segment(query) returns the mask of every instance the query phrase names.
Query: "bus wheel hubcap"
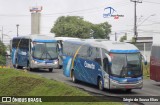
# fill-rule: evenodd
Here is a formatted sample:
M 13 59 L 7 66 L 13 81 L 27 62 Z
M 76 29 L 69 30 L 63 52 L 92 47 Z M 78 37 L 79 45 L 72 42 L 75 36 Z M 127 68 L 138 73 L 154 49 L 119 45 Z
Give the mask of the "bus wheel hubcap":
M 75 79 L 74 74 L 72 77 L 72 80 L 74 83 Z
M 99 89 L 102 90 L 102 81 L 100 79 L 99 84 Z

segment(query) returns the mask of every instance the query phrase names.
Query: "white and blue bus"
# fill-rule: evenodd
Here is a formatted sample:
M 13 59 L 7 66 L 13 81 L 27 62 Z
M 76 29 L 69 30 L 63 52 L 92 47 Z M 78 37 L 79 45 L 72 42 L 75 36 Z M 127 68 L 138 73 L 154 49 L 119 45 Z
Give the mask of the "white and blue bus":
M 75 82 L 78 80 L 93 84 L 98 86 L 100 90 L 103 90 L 104 88 L 109 89 L 124 89 L 129 92 L 133 89 L 141 89 L 143 86 L 143 72 L 142 59 L 146 61 L 144 57 L 145 56 L 142 56 L 139 50 L 136 46 L 133 45 L 128 43 L 116 42 L 100 39 L 88 39 L 84 40 L 68 40 L 64 41 L 63 48 L 63 72 L 65 76 L 70 77 L 71 77 L 73 82 Z
M 37 69 L 49 69 L 50 72 L 52 72 L 53 68 L 57 68 L 59 66 L 58 53 L 58 45 L 57 40 L 53 39 L 55 38 L 50 36 L 44 35 L 27 35 L 29 36 L 16 37 L 12 39 L 12 50 L 11 48 L 12 54 L 11 52 L 12 58 L 12 63 L 15 68 L 20 68 L 27 67 L 28 70 Z

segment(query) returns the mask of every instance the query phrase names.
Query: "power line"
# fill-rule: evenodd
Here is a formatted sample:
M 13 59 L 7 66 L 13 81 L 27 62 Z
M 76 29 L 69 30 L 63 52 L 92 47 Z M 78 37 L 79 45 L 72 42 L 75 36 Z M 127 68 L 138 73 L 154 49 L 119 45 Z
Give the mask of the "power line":
M 160 22 L 156 22 L 154 23 L 141 25 L 142 26 L 148 26 L 153 25 L 160 24 Z
M 155 14 L 151 14 L 153 15 L 150 15 L 146 18 L 139 24 L 138 23 L 138 28 L 140 26 L 147 20 L 152 16 L 155 16 Z
M 148 1 L 143 1 L 143 2 L 155 4 L 160 4 L 160 2 L 156 2 Z
M 2 16 L 7 17 L 22 17 L 31 16 L 29 15 L 17 14 L 0 14 L 0 17 L 4 17 Z

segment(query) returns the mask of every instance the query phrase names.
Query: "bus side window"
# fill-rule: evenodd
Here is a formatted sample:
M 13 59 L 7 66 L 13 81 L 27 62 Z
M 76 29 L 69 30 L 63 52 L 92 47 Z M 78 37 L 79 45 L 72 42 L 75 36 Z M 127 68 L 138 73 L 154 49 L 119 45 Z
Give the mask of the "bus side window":
M 89 56 L 88 51 L 89 47 L 87 46 L 82 46 L 79 51 L 79 53 L 78 53 L 80 58 L 87 59 L 88 59 L 88 54 Z
M 70 56 L 70 50 L 67 49 L 70 48 L 70 44 L 69 43 L 65 43 L 63 47 L 63 54 Z
M 25 51 L 29 51 L 29 39 L 21 39 L 19 42 L 19 48 L 24 50 Z
M 101 66 L 102 66 L 101 63 L 100 51 L 99 48 L 91 47 L 90 46 L 88 53 L 89 51 L 89 59 L 96 62 Z
M 95 48 L 96 56 L 94 60 L 100 65 L 102 66 L 100 53 L 100 48 Z
M 103 70 L 107 72 L 108 74 L 109 66 L 109 62 L 107 56 L 104 54 L 107 53 L 103 48 L 102 50 L 102 56 L 103 66 Z

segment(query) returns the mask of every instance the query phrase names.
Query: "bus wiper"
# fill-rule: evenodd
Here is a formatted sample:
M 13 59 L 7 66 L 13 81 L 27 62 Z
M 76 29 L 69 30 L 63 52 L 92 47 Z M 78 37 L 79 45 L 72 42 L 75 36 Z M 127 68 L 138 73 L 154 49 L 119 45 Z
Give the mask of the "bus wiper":
M 120 77 L 121 76 L 122 77 L 126 77 L 128 75 L 126 73 L 127 69 L 126 71 L 124 64 L 121 69 Z
M 44 51 L 41 56 L 40 59 L 42 59 L 43 54 L 47 51 Z
M 53 59 L 47 50 L 46 54 L 48 54 L 51 59 Z

